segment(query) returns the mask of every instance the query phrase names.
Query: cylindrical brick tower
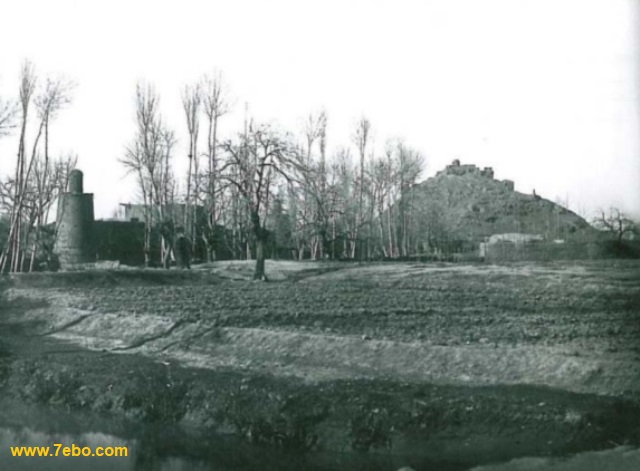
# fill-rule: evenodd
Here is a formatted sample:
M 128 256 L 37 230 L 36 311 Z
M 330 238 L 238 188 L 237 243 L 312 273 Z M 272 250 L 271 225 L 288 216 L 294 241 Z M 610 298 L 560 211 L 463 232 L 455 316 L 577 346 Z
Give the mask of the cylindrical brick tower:
M 58 255 L 61 270 L 77 269 L 79 265 L 94 262 L 92 242 L 92 234 L 94 217 L 93 194 L 83 193 L 83 173 L 79 170 L 73 170 L 69 175 L 68 192 L 60 195 L 58 203 L 57 220 L 57 234 L 54 252 Z

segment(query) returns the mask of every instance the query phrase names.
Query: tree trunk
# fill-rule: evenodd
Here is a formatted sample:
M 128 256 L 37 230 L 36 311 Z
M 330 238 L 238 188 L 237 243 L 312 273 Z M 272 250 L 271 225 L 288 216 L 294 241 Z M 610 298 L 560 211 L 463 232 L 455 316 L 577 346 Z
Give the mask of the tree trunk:
M 332 260 L 336 260 L 336 245 L 335 247 L 336 239 L 336 224 L 335 215 L 332 220 L 332 241 L 331 245 L 332 253 Z
M 28 272 L 33 272 L 35 268 L 35 262 L 37 254 L 37 243 L 38 245 L 37 239 L 35 240 L 33 244 L 32 249 Z
M 379 212 L 378 216 L 379 222 L 380 244 L 382 252 L 384 258 L 388 258 L 388 253 L 386 248 L 384 228 L 384 213 L 382 208 Z
M 320 260 L 324 260 L 325 258 L 326 247 L 327 243 L 326 228 L 326 224 L 323 223 L 324 225 L 320 235 L 319 257 Z
M 163 236 L 161 241 L 162 255 L 162 265 L 164 269 L 169 269 L 170 267 L 171 244 L 166 240 L 164 236 Z
M 251 219 L 253 228 L 253 232 L 256 240 L 256 261 L 253 279 L 256 280 L 267 280 L 265 273 L 265 248 L 267 231 L 261 226 L 259 214 L 256 209 L 251 209 Z
M 190 227 L 189 220 L 190 212 L 191 190 L 191 184 L 192 164 L 193 158 L 190 152 L 189 157 L 188 171 L 187 180 L 187 186 L 185 204 L 184 212 L 183 217 L 183 226 L 185 231 L 189 231 Z M 191 153 L 193 148 L 193 144 L 191 141 L 190 146 L 190 151 Z
M 387 215 L 387 229 L 389 241 L 389 256 L 394 259 L 396 255 L 395 252 L 394 241 L 392 227 L 392 204 L 390 200 Z
M 257 236 L 256 245 L 256 262 L 253 280 L 266 280 L 265 271 L 265 243 L 264 239 L 261 234 L 260 236 Z
M 215 251 L 213 245 L 213 244 L 207 237 L 203 235 L 203 240 L 205 244 L 206 250 L 206 252 L 207 262 L 211 263 L 211 262 L 215 261 Z

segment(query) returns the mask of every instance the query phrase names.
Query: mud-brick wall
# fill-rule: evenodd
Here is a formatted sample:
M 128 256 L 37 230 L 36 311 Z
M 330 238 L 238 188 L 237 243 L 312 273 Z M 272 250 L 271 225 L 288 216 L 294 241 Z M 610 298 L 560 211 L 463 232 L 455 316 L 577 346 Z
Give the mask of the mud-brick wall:
M 609 240 L 607 241 L 579 242 L 568 242 L 560 244 L 549 242 L 532 241 L 528 243 L 516 244 L 508 242 L 500 242 L 492 244 L 485 244 L 484 253 L 484 260 L 493 262 L 512 261 L 540 261 L 563 260 L 582 260 L 616 258 L 640 258 L 640 244 L 627 242 L 619 243 Z
M 76 265 L 89 263 L 95 261 L 92 236 L 93 232 L 94 211 L 93 206 L 93 194 L 81 193 L 64 193 L 59 197 L 57 220 L 57 233 L 55 247 L 55 252 L 58 256 L 61 269 L 72 269 Z
M 116 260 L 123 264 L 134 266 L 144 264 L 144 237 L 145 223 L 138 221 L 107 221 L 99 220 L 94 222 L 94 247 L 97 260 Z M 152 239 L 153 247 L 152 256 L 158 256 L 159 250 L 159 237 L 154 233 Z

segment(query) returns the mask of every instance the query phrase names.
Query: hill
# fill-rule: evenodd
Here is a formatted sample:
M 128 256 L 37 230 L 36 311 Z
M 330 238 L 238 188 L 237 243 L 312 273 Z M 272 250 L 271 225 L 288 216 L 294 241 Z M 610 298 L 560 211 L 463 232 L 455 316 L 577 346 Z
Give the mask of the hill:
M 557 240 L 586 241 L 597 237 L 598 232 L 581 217 L 560 205 L 534 194 L 529 195 L 514 191 L 514 185 L 511 180 L 495 180 L 492 168 L 481 169 L 474 165 L 461 165 L 457 160 L 433 177 L 415 186 L 409 195 L 411 212 L 412 226 L 423 238 L 426 234 L 432 246 L 434 241 L 453 240 L 478 243 L 495 234 L 521 233 L 538 235 L 545 240 Z

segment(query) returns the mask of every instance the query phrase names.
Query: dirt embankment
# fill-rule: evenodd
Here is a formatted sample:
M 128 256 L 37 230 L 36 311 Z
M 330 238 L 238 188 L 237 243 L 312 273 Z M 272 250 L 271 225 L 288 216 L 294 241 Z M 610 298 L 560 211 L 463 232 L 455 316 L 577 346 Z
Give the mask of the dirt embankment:
M 283 282 L 266 284 L 240 281 L 244 268 L 230 266 L 200 273 L 89 273 L 14 279 L 4 292 L 0 336 L 0 382 L 5 391 L 30 401 L 123 416 L 136 421 L 188 424 L 245 437 L 248 441 L 299 450 L 383 450 L 410 456 L 409 463 L 419 470 L 436 461 L 453 469 L 526 455 L 560 454 L 640 443 L 638 355 L 625 327 L 637 328 L 630 305 L 639 293 L 630 288 L 635 267 L 626 267 L 599 277 L 593 267 L 508 267 L 404 266 L 356 267 L 336 271 L 336 267 L 307 268 L 287 282 L 288 264 L 281 269 Z

